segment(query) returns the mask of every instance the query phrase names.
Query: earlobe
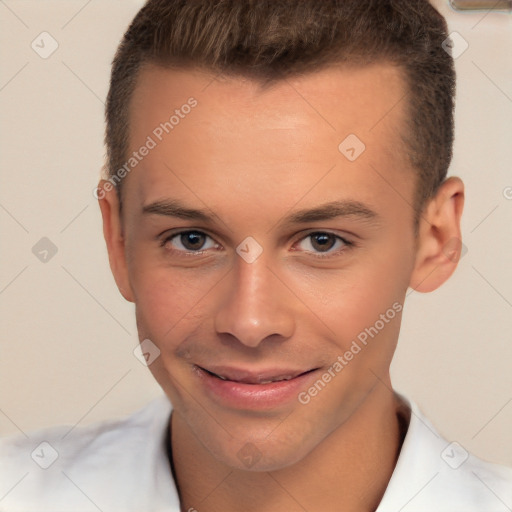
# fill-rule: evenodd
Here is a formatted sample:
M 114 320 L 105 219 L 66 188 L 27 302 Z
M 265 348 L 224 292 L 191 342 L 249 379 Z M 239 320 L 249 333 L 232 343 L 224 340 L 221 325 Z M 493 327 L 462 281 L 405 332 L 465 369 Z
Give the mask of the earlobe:
M 103 231 L 108 253 L 110 266 L 118 288 L 123 296 L 127 301 L 134 302 L 133 294 L 129 279 L 125 250 L 125 242 L 120 215 L 119 202 L 117 191 L 108 181 L 101 180 L 97 189 L 97 194 L 103 222 Z
M 440 186 L 435 196 L 427 204 L 420 219 L 417 248 L 414 269 L 412 273 L 409 286 L 415 290 L 424 293 L 432 291 L 438 288 L 452 275 L 456 268 L 464 249 L 461 236 L 460 223 L 464 202 L 464 184 L 458 177 L 451 177 L 444 181 Z

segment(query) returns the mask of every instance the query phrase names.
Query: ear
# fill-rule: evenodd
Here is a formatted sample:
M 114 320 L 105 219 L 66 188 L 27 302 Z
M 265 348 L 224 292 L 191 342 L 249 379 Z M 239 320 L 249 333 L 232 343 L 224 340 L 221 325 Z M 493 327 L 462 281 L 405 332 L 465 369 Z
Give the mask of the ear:
M 120 215 L 119 200 L 117 191 L 111 183 L 105 180 L 100 180 L 96 193 L 99 202 L 103 223 L 103 230 L 108 252 L 110 266 L 115 280 L 119 290 L 123 296 L 127 301 L 134 302 L 133 294 L 129 280 L 125 249 L 125 241 L 122 228 L 122 224 Z
M 463 246 L 461 238 L 460 223 L 464 202 L 464 184 L 458 177 L 451 177 L 444 181 L 440 186 L 436 194 L 426 205 L 420 219 L 414 269 L 412 273 L 409 286 L 419 292 L 431 292 L 443 284 L 453 273 L 462 254 Z

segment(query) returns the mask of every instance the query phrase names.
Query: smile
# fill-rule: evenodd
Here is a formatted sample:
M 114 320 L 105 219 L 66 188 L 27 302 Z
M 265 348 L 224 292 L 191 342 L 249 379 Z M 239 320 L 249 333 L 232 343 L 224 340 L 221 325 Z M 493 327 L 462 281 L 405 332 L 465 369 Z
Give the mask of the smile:
M 280 370 L 282 371 L 271 370 L 251 373 L 240 370 L 232 369 L 214 371 L 199 367 L 200 368 L 211 375 L 225 381 L 230 381 L 248 384 L 258 385 L 290 380 L 314 370 L 299 371 L 289 370 Z
M 298 369 L 270 369 L 251 371 L 228 367 L 211 367 L 207 369 L 196 365 L 195 372 L 203 389 L 204 393 L 219 405 L 251 410 L 275 408 L 293 402 L 296 398 L 297 392 L 307 387 L 310 380 L 315 379 L 318 368 L 306 370 Z

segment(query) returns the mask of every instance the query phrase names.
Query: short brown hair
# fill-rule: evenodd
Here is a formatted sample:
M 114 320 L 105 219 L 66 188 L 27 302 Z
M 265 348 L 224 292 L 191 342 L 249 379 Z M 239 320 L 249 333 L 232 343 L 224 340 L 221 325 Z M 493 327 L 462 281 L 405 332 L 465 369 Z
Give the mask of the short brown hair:
M 343 63 L 361 66 L 378 61 L 386 61 L 401 67 L 407 84 L 408 124 L 401 135 L 412 166 L 417 173 L 416 195 L 414 202 L 416 224 L 425 201 L 431 197 L 445 178 L 452 157 L 455 72 L 452 58 L 441 45 L 448 36 L 446 21 L 427 0 L 148 0 L 129 26 L 114 58 L 106 109 L 107 174 L 112 177 L 125 163 L 129 141 L 129 104 L 141 65 L 151 62 L 164 66 L 183 68 L 197 67 L 219 74 L 244 76 L 256 80 L 264 86 L 279 80 Z

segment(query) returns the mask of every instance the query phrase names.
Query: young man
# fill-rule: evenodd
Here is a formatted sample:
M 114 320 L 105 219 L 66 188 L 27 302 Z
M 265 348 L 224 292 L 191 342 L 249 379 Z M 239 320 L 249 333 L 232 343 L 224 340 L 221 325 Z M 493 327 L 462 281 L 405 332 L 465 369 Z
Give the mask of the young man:
M 124 299 L 134 302 L 142 354 L 166 396 L 127 419 L 73 430 L 47 429 L 30 438 L 3 442 L 0 475 L 5 491 L 0 510 L 39 510 L 287 512 L 296 511 L 504 511 L 512 508 L 512 470 L 479 460 L 441 437 L 413 403 L 393 391 L 388 370 L 397 341 L 406 291 L 432 292 L 446 281 L 456 268 L 461 246 L 460 222 L 464 198 L 464 185 L 457 177 L 446 178 L 453 138 L 454 69 L 452 59 L 441 46 L 447 35 L 444 19 L 424 0 L 279 0 L 150 0 L 133 20 L 115 57 L 107 106 L 108 175 L 97 188 L 112 271 Z M 45 462 L 37 468 L 29 454 Z

